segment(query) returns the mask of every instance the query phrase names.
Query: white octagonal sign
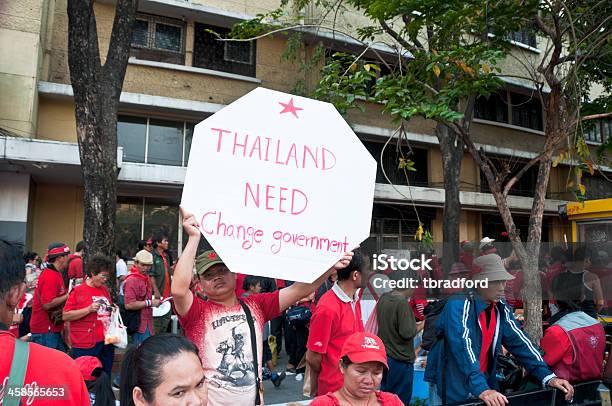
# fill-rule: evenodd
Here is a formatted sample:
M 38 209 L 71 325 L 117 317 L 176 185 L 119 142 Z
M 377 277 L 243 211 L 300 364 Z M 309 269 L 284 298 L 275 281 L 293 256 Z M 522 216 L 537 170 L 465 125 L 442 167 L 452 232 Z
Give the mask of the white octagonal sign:
M 342 257 L 343 253 L 354 248 L 369 236 L 376 172 L 376 162 L 332 104 L 258 87 L 195 126 L 181 203 L 184 209 L 195 214 L 205 237 L 230 269 L 235 272 L 311 283 Z

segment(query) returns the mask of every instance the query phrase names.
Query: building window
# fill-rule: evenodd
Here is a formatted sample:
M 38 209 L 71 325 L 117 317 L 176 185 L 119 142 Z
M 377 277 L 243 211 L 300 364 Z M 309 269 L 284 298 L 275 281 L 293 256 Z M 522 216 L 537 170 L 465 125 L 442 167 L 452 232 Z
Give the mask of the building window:
M 120 115 L 118 118 L 117 129 L 118 145 L 123 147 L 123 159 L 127 162 L 134 162 L 178 166 L 186 166 L 188 161 L 194 124 L 186 122 Z
M 533 29 L 526 28 L 520 31 L 512 32 L 508 34 L 508 39 L 531 47 L 536 49 L 537 44 L 536 39 L 536 35 Z
M 397 185 L 428 186 L 428 177 L 427 150 L 419 148 L 412 148 L 412 154 L 408 156 L 409 149 L 406 145 L 402 147 L 402 151 L 406 157 L 414 162 L 415 171 L 406 171 L 408 177 L 408 181 L 403 169 L 399 169 L 399 160 L 401 155 L 397 148 L 397 144 L 390 142 L 387 146 L 383 155 L 383 166 L 386 174 L 393 184 Z M 384 144 L 383 142 L 366 141 L 362 140 L 363 144 L 377 162 L 377 168 L 376 183 L 389 184 L 383 173 L 381 165 L 381 154 Z
M 163 17 L 145 14 L 138 14 L 136 18 L 132 39 L 132 46 L 130 55 L 140 59 L 179 64 L 184 64 L 185 25 L 182 21 Z
M 169 243 L 169 249 L 175 260 L 177 259 L 179 219 L 178 202 L 165 201 L 151 198 L 133 197 L 119 197 L 117 202 L 116 221 L 115 246 L 120 249 L 126 258 L 133 258 L 137 251 L 138 240 L 146 240 L 158 232 L 162 231 L 168 235 Z
M 488 97 L 481 97 L 477 98 L 474 108 L 474 117 L 485 120 L 506 123 L 508 122 L 508 107 L 506 97 L 507 96 L 506 92 L 491 93 Z
M 509 191 L 509 195 L 528 197 L 533 197 L 537 182 L 537 177 L 539 168 L 538 165 L 532 165 L 513 186 Z M 505 187 L 507 180 L 511 178 L 521 170 L 526 163 L 525 161 L 510 157 L 492 156 L 491 160 L 499 172 L 507 170 L 509 173 L 506 177 L 502 185 L 502 189 Z M 480 171 L 480 191 L 483 193 L 490 193 L 491 191 L 483 171 Z
M 476 99 L 474 110 L 474 118 L 495 122 L 510 124 L 539 131 L 543 131 L 543 122 L 542 105 L 539 98 L 535 93 L 531 94 L 524 94 L 503 90 L 486 97 L 481 96 Z M 510 105 L 508 105 L 508 96 L 510 101 Z
M 228 34 L 230 30 L 226 28 L 212 26 L 199 23 L 195 23 L 193 66 L 247 76 L 255 77 L 256 73 L 255 65 L 256 57 L 256 44 L 254 41 L 248 42 L 233 42 L 219 41 L 214 32 L 225 38 Z
M 512 124 L 518 126 L 532 129 L 540 131 L 543 129 L 542 116 L 542 106 L 538 97 L 534 95 L 525 95 L 511 92 Z
M 603 143 L 612 137 L 612 118 L 604 118 L 606 119 L 595 120 L 592 122 L 584 122 L 583 125 L 586 130 L 584 133 L 585 140 L 590 142 L 597 143 Z

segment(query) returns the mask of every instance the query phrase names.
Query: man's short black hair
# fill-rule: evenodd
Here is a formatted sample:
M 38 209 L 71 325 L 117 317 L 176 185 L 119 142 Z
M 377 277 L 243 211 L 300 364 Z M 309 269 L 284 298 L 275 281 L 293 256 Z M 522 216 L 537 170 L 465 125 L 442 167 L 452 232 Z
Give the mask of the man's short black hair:
M 573 258 L 573 262 L 581 262 L 588 258 L 589 259 L 593 258 L 590 249 L 583 245 L 581 245 L 574 251 Z
M 7 292 L 13 287 L 23 282 L 25 278 L 25 263 L 23 259 L 23 247 L 19 244 L 10 242 L 4 239 L 0 238 L 0 297 L 4 297 Z
M 144 240 L 139 240 L 137 244 L 138 251 L 140 251 L 144 249 L 147 244 L 148 243 Z
M 567 260 L 566 259 L 565 250 L 560 246 L 554 246 L 551 250 L 551 260 L 554 262 L 558 262 Z
M 246 291 L 250 291 L 251 286 L 255 286 L 259 283 L 261 283 L 261 278 L 260 278 L 256 276 L 249 275 L 248 277 L 247 275 L 243 281 L 243 284 L 242 289 Z
M 358 249 L 353 251 L 354 254 L 348 266 L 347 267 L 337 271 L 338 280 L 345 280 L 349 279 L 351 274 L 355 271 L 362 272 L 367 264 L 366 263 L 367 256 L 360 250 Z
M 24 262 L 28 263 L 28 262 L 33 260 L 39 255 L 35 252 L 29 251 L 23 256 Z
M 155 247 L 157 247 L 157 244 L 162 242 L 163 240 L 168 238 L 168 234 L 165 231 L 161 230 L 154 234 L 152 239 L 154 248 Z

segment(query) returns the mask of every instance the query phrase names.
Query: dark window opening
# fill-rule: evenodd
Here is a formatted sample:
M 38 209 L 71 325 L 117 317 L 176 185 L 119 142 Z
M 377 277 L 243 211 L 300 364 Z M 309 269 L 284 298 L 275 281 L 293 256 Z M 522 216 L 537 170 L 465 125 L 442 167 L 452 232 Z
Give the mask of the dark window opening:
M 512 32 L 508 34 L 508 39 L 513 41 L 527 45 L 531 47 L 536 48 L 537 45 L 536 40 L 536 35 L 533 29 L 527 28 L 520 31 Z
M 513 186 L 509 191 L 509 195 L 528 197 L 533 197 L 537 183 L 538 167 L 537 164 L 530 167 L 527 171 Z M 510 157 L 506 158 L 498 157 L 491 157 L 491 160 L 499 172 L 502 172 L 506 167 L 509 172 L 502 185 L 502 189 L 507 183 L 507 181 L 520 171 L 524 166 L 526 162 L 522 161 L 518 161 L 514 158 Z M 490 193 L 491 190 L 485 177 L 484 172 L 480 171 L 480 175 L 481 193 Z
M 504 123 L 508 123 L 508 107 L 506 97 L 507 92 L 503 91 L 504 92 L 493 93 L 486 97 L 478 97 L 475 103 L 474 110 L 474 116 L 475 118 Z
M 585 140 L 590 142 L 599 143 L 603 143 L 612 137 L 612 118 L 605 118 L 598 120 L 594 120 L 591 122 L 583 122 L 584 136 Z
M 385 149 L 383 157 L 383 164 L 385 172 L 393 184 L 400 185 L 408 185 L 408 181 L 411 186 L 428 186 L 428 181 L 427 150 L 420 148 L 412 148 L 413 153 L 408 155 L 410 149 L 406 146 L 402 146 L 402 151 L 405 157 L 414 162 L 414 167 L 417 171 L 406 171 L 408 178 L 407 182 L 403 169 L 399 169 L 399 160 L 401 155 L 397 148 L 397 144 L 393 143 L 389 143 Z M 381 152 L 385 144 L 381 142 L 367 141 L 361 141 L 377 162 L 377 169 L 376 182 L 381 183 L 388 184 L 381 167 Z
M 194 49 L 193 62 L 193 66 L 247 76 L 255 77 L 256 73 L 256 42 L 233 42 L 219 41 L 217 36 L 208 30 L 218 33 L 221 37 L 225 38 L 230 30 L 226 28 L 212 26 L 199 23 L 195 23 Z
M 138 14 L 135 22 L 131 46 L 130 56 L 145 60 L 178 64 L 184 64 L 184 58 L 185 26 L 182 21 L 169 18 L 145 14 Z
M 512 124 L 515 125 L 541 131 L 543 129 L 542 114 L 542 106 L 540 101 L 536 94 L 530 95 L 525 95 L 517 93 L 511 93 L 512 115 Z

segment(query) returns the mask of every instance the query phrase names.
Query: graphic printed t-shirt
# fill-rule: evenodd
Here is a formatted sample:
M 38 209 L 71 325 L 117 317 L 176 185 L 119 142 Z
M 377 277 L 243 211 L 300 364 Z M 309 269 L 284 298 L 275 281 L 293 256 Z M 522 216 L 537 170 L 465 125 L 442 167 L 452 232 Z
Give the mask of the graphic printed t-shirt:
M 54 299 L 63 295 L 67 292 L 60 272 L 49 266 L 44 270 L 39 278 L 37 287 L 34 293 L 32 309 L 32 314 L 30 324 L 31 333 L 45 333 L 52 332 L 57 333 L 62 331 L 64 325 L 55 326 L 51 324 L 47 311 L 42 308 L 42 303 L 46 304 L 50 302 Z
M 82 376 L 76 363 L 67 355 L 61 352 L 44 347 L 30 342 L 30 349 L 24 384 L 24 387 L 43 387 L 65 392 L 62 398 L 42 398 L 34 399 L 22 398 L 22 406 L 90 406 L 89 395 Z M 6 331 L 0 331 L 0 351 L 3 355 L 0 359 L 0 386 L 7 384 L 14 352 L 15 337 Z
M 255 388 L 256 384 L 249 326 L 243 309 L 239 303 L 229 307 L 194 296 L 193 303 L 186 316 L 179 316 L 179 320 L 185 331 L 185 335 L 198 347 L 208 385 L 208 401 L 211 406 L 219 405 L 250 406 L 255 405 Z M 255 325 L 259 371 L 261 377 L 263 345 L 263 325 L 279 315 L 279 291 L 269 293 L 255 294 L 243 299 L 251 311 Z
M 71 321 L 70 326 L 70 336 L 73 347 L 86 349 L 94 347 L 97 342 L 104 341 L 104 326 L 110 322 L 110 307 L 111 301 L 109 293 L 106 287 L 94 288 L 85 283 L 73 289 L 69 296 L 63 311 L 79 310 L 90 306 L 94 301 L 102 306 L 96 313 L 91 313 L 79 320 Z
M 316 307 L 310 323 L 310 331 L 306 349 L 322 354 L 321 371 L 319 375 L 317 396 L 321 396 L 339 389 L 343 384 L 343 376 L 339 368 L 340 354 L 344 343 L 351 334 L 364 331 L 361 310 L 361 304 L 359 300 L 359 289 L 352 298 L 348 297 L 336 282 L 330 291 L 326 292 L 321 298 Z

